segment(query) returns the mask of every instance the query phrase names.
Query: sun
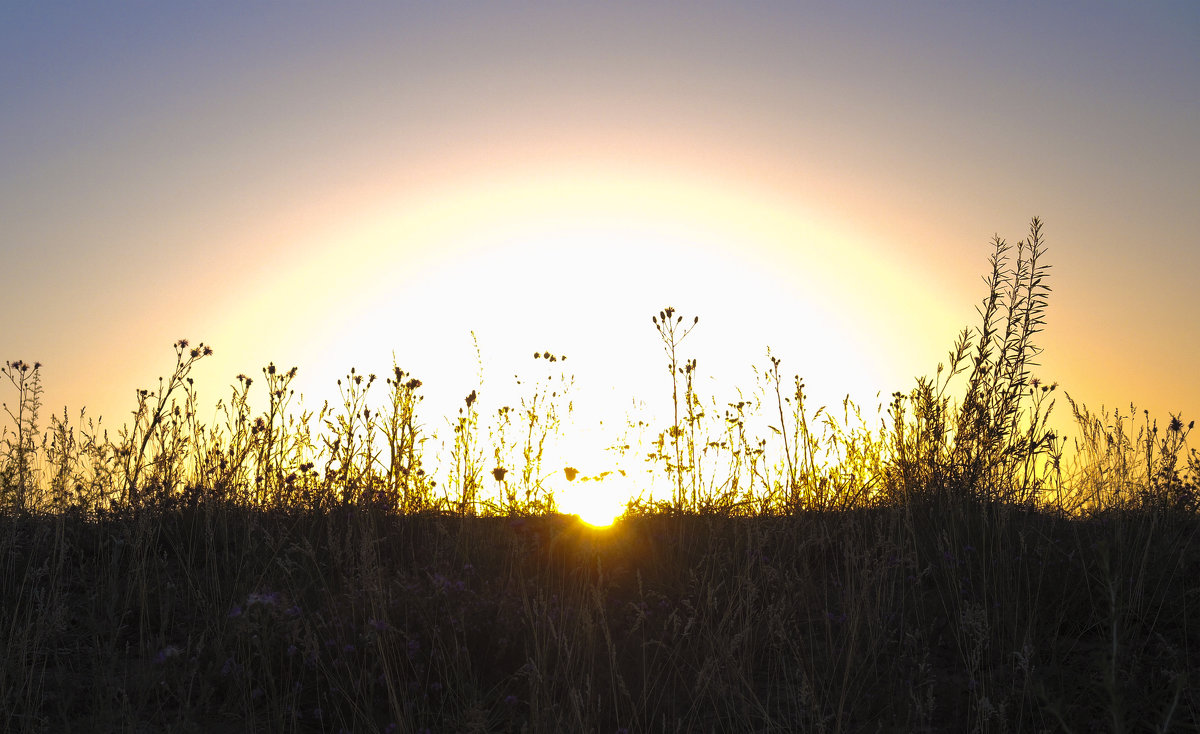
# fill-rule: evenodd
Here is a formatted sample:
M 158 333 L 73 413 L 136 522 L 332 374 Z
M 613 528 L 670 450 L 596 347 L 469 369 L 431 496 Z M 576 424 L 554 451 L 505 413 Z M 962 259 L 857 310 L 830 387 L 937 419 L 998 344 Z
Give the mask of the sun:
M 612 445 L 617 437 L 609 433 L 594 411 L 569 416 L 546 452 L 549 466 L 554 468 L 544 483 L 553 494 L 557 508 L 563 513 L 577 515 L 587 524 L 599 527 L 611 525 L 625 511 L 629 500 L 639 495 L 643 488 L 637 486 L 633 478 L 637 475 L 636 463 L 629 456 L 615 450 Z
M 607 527 L 625 512 L 627 503 L 636 492 L 625 470 L 607 470 L 594 475 L 583 475 L 573 467 L 564 467 L 563 475 L 567 480 L 567 485 L 555 495 L 561 511 L 579 516 L 583 522 L 596 527 Z

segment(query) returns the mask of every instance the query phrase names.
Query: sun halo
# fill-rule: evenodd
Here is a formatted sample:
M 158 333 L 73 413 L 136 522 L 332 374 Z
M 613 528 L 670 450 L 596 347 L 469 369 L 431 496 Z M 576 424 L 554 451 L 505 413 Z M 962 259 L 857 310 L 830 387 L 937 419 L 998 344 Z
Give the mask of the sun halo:
M 540 465 L 538 481 L 554 491 L 559 508 L 601 525 L 613 520 L 631 499 L 650 496 L 643 451 L 619 465 L 609 448 L 631 403 L 645 401 L 646 439 L 669 428 L 670 383 L 662 344 L 649 317 L 670 304 L 689 320 L 699 315 L 700 327 L 682 348 L 681 358 L 698 357 L 701 393 L 725 400 L 731 386 L 743 388 L 770 346 L 809 378 L 810 386 L 844 381 L 859 364 L 845 329 L 822 313 L 822 287 L 831 284 L 820 259 L 810 259 L 804 273 L 795 272 L 795 261 L 778 257 L 776 241 L 805 242 L 804 229 L 790 229 L 742 205 L 741 199 L 674 184 L 661 190 L 645 185 L 629 188 L 517 187 L 498 197 L 464 198 L 426 218 L 393 225 L 362 226 L 363 239 L 347 248 L 359 256 L 311 262 L 305 276 L 327 278 L 327 285 L 294 288 L 312 295 L 303 302 L 313 350 L 296 358 L 303 378 L 314 374 L 325 388 L 350 368 L 387 373 L 393 354 L 399 367 L 423 382 L 422 423 L 438 433 L 444 452 L 449 429 L 467 394 L 477 390 L 482 442 L 490 440 L 486 426 L 503 406 L 517 407 L 539 381 L 547 391 L 559 374 L 575 378 L 569 398 L 576 420 L 559 431 L 557 457 Z M 840 362 L 830 367 L 775 339 L 797 339 L 821 346 L 810 354 Z M 548 350 L 570 359 L 551 365 L 529 361 L 534 353 Z M 578 470 L 573 481 L 564 475 L 567 468 Z M 484 472 L 493 470 L 489 448 Z M 654 213 L 654 202 L 662 200 L 662 214 Z M 338 294 L 326 304 L 323 293 Z M 326 397 L 312 390 L 307 399 Z

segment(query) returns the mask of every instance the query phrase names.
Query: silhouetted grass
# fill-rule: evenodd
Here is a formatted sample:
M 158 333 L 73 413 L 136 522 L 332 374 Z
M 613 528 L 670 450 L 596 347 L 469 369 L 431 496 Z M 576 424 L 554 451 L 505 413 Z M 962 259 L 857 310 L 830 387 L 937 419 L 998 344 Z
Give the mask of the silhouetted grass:
M 654 317 L 671 373 L 671 425 L 651 427 L 649 453 L 670 497 L 644 493 L 612 528 L 595 529 L 556 512 L 547 453 L 570 409 L 568 374 L 530 385 L 519 404 L 482 417 L 474 389 L 450 424 L 445 458 L 425 450 L 437 438 L 420 418 L 421 381 L 396 366 L 385 380 L 353 370 L 339 383 L 341 403 L 310 414 L 292 403 L 295 369 L 263 368 L 265 408 L 251 409 L 254 380 L 240 374 L 211 426 L 200 423 L 191 369 L 212 350 L 177 342 L 175 370 L 153 390 L 140 391 L 133 421 L 114 437 L 54 415 L 42 431 L 40 365 L 8 361 L 2 371 L 15 393 L 0 442 L 0 650 L 0 728 L 6 731 L 1194 731 L 1200 714 L 1198 455 L 1186 445 L 1191 425 L 1174 415 L 1161 430 L 1147 414 L 1094 414 L 1070 400 L 1080 435 L 1070 444 L 1049 427 L 1056 388 L 1032 376 L 1048 298 L 1041 225 L 1035 218 L 1029 238 L 1013 248 L 995 239 L 978 328 L 963 330 L 944 368 L 892 400 L 876 427 L 848 399 L 838 412 L 809 409 L 801 378 L 787 379 L 772 356 L 756 387 L 725 403 L 699 394 L 681 342 L 698 323 L 667 308 Z

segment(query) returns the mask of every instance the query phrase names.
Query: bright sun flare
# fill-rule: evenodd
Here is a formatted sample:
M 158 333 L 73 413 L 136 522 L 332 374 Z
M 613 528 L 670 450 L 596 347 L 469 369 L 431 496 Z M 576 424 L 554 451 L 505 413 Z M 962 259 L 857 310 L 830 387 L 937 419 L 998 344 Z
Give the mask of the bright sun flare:
M 636 471 L 633 467 L 634 462 L 623 460 L 605 447 L 605 440 L 612 440 L 599 429 L 589 430 L 576 425 L 571 433 L 560 436 L 554 455 L 563 466 L 548 482 L 553 486 L 557 504 L 562 512 L 579 515 L 584 522 L 594 526 L 608 526 L 625 511 L 627 501 L 646 489 L 635 485 Z
M 308 336 L 290 335 L 312 347 L 296 361 L 325 388 L 350 368 L 386 373 L 392 361 L 423 382 L 422 419 L 448 456 L 446 437 L 465 395 L 477 389 L 481 447 L 490 444 L 489 427 L 505 405 L 515 410 L 536 389 L 559 393 L 561 413 L 571 419 L 546 441 L 553 448 L 539 467 L 542 486 L 553 492 L 558 508 L 596 525 L 608 525 L 633 498 L 664 500 L 646 480 L 645 445 L 631 446 L 623 456 L 611 450 L 634 420 L 645 419 L 644 442 L 670 427 L 671 381 L 662 344 L 649 317 L 670 304 L 686 317 L 700 316 L 700 326 L 682 347 L 680 358 L 698 358 L 697 393 L 718 404 L 706 406 L 717 416 L 724 403 L 740 399 L 728 387 L 751 388 L 769 346 L 814 385 L 853 390 L 872 368 L 827 299 L 839 288 L 837 251 L 808 248 L 820 236 L 807 225 L 752 208 L 753 204 L 673 182 L 668 186 L 521 186 L 454 197 L 432 213 L 378 223 L 340 241 L 336 259 L 313 258 L 290 279 L 286 290 L 314 294 L 298 314 Z M 547 350 L 569 359 L 551 364 L 531 357 Z M 485 472 L 492 472 L 492 452 L 487 448 Z

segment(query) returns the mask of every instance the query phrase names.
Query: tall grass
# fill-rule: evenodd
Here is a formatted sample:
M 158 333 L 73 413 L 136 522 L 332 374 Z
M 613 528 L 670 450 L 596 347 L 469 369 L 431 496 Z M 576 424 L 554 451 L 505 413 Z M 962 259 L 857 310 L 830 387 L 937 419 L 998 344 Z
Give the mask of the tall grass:
M 0 432 L 0 729 L 7 731 L 95 730 L 370 731 L 1194 731 L 1200 716 L 1197 510 L 1200 457 L 1187 444 L 1192 425 L 1173 415 L 1162 429 L 1148 414 L 1093 412 L 1067 397 L 1079 434 L 1070 441 L 1049 427 L 1058 390 L 1034 375 L 1050 290 L 1041 222 L 1016 247 L 994 238 L 976 326 L 960 333 L 945 364 L 867 419 L 848 397 L 838 409 L 810 407 L 803 380 L 769 352 L 754 387 L 725 396 L 700 395 L 684 340 L 700 323 L 667 307 L 651 319 L 664 346 L 672 411 L 667 425 L 649 425 L 648 461 L 667 497 L 645 491 L 611 529 L 593 529 L 557 512 L 552 478 L 577 471 L 549 459 L 572 408 L 569 373 L 525 384 L 519 402 L 483 416 L 478 384 L 440 435 L 421 413 L 422 381 L 395 365 L 385 380 L 352 369 L 339 384 L 339 402 L 307 412 L 291 389 L 298 369 L 265 366 L 260 382 L 239 374 L 209 424 L 201 422 L 191 370 L 213 350 L 178 341 L 171 375 L 138 394 L 133 421 L 111 436 L 93 419 L 53 415 L 43 431 L 40 364 L 6 362 L 8 424 Z M 538 351 L 538 367 L 563 367 L 566 357 Z

